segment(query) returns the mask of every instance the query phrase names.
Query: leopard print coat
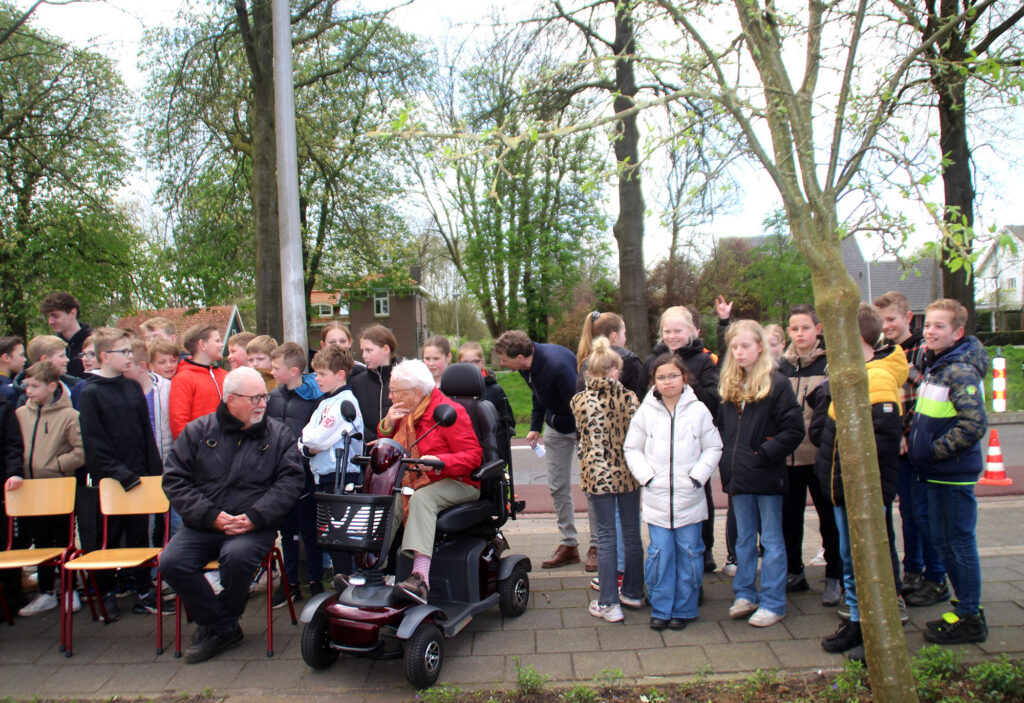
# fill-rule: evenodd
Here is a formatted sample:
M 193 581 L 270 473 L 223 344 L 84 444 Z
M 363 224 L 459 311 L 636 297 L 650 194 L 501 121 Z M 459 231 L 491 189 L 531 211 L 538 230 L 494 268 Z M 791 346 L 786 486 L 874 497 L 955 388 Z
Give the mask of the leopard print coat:
M 630 422 L 639 405 L 636 395 L 614 379 L 587 377 L 585 390 L 575 395 L 570 403 L 580 435 L 578 454 L 580 466 L 581 487 L 584 492 L 592 495 L 617 494 L 638 490 L 640 485 L 633 477 L 626 463 L 623 448 Z

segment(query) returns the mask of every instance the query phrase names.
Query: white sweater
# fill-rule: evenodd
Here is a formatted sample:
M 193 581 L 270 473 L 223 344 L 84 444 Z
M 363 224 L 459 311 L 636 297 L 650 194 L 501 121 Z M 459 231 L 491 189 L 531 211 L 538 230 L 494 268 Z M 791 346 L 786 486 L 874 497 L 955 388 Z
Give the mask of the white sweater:
M 358 402 L 351 390 L 345 390 L 322 400 L 302 432 L 298 445 L 300 451 L 307 450 L 304 454 L 312 454 L 310 461 L 310 468 L 315 477 L 334 473 L 336 464 L 334 449 L 341 449 L 343 445 L 342 436 L 345 431 L 362 433 L 364 428 Z M 362 454 L 363 446 L 362 440 L 353 440 L 349 452 L 349 466 L 342 469 L 344 473 L 361 473 L 361 468 L 351 463 L 351 459 Z M 350 423 L 341 415 L 341 404 L 348 399 L 356 408 L 356 419 Z
M 709 411 L 687 385 L 672 414 L 652 390 L 647 394 L 633 418 L 625 441 L 624 452 L 627 463 L 633 475 L 642 486 L 643 517 L 645 522 L 661 527 L 676 528 L 705 520 L 708 514 L 703 485 L 711 478 L 722 454 L 722 442 Z

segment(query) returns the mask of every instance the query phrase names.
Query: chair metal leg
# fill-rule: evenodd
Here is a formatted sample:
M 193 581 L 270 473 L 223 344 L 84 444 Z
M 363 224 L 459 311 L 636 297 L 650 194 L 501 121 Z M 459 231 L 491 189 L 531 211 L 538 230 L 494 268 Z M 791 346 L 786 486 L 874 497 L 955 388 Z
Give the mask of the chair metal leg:
M 158 656 L 163 654 L 163 631 L 162 618 L 163 612 L 162 605 L 163 601 L 162 592 L 162 580 L 160 574 L 159 567 L 156 568 L 156 579 L 155 594 L 157 606 L 157 645 L 156 652 Z
M 0 585 L 0 609 L 2 609 L 3 615 L 9 626 L 14 626 L 13 618 L 7 605 L 2 585 Z
M 181 619 L 184 606 L 180 595 L 176 595 L 175 600 L 176 604 L 175 623 L 175 641 L 174 658 L 181 658 L 182 654 L 181 647 L 182 624 Z
M 272 611 L 273 607 L 272 601 L 274 568 L 274 561 L 273 554 L 276 549 L 276 546 L 266 555 L 263 561 L 263 566 L 267 572 L 267 586 L 266 607 L 267 629 L 267 657 L 273 657 L 273 615 Z M 287 589 L 286 578 L 284 578 L 282 570 L 282 586 Z

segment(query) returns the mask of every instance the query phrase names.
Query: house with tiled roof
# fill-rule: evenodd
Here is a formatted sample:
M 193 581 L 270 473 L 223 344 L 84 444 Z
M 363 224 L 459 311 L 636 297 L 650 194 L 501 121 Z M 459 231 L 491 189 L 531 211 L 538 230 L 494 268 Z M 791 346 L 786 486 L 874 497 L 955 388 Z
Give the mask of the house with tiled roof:
M 854 236 L 849 236 L 842 240 L 840 250 L 846 269 L 860 289 L 861 301 L 869 303 L 887 291 L 896 291 L 906 295 L 911 311 L 915 313 L 914 327 L 919 327 L 923 322 L 924 311 L 928 304 L 942 296 L 942 276 L 939 260 L 929 257 L 923 257 L 915 261 L 903 261 L 895 259 L 866 261 Z
M 1024 308 L 1024 225 L 1007 225 L 1000 230 L 979 259 L 975 267 L 975 281 L 976 308 L 979 318 L 988 313 L 992 331 L 999 331 L 1023 328 L 1022 312 Z
M 133 315 L 125 316 L 118 319 L 116 326 L 130 331 L 134 334 L 140 334 L 139 326 L 147 320 L 156 317 L 162 317 L 171 321 L 175 326 L 179 340 L 190 326 L 201 324 L 215 324 L 220 331 L 225 344 L 225 354 L 227 339 L 235 333 L 245 331 L 243 322 L 236 305 L 221 305 L 203 309 L 181 307 L 140 311 Z
M 427 335 L 427 302 L 430 296 L 421 284 L 422 272 L 420 266 L 412 266 L 407 277 L 403 275 L 386 279 L 378 275 L 364 276 L 358 287 L 351 287 L 341 290 L 338 303 L 347 305 L 352 334 L 357 338 L 363 329 L 375 324 L 380 324 L 388 328 L 394 335 L 398 344 L 398 355 L 405 358 L 419 358 Z

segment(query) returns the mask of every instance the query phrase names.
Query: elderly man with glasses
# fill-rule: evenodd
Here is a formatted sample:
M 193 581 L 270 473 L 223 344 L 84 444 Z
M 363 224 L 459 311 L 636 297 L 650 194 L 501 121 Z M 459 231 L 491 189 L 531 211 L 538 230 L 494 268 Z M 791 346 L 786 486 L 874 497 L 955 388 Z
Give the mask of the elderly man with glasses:
M 180 596 L 199 628 L 185 654 L 188 664 L 206 660 L 241 642 L 243 635 L 237 621 L 244 610 L 252 577 L 274 542 L 277 529 L 299 497 L 304 484 L 302 463 L 293 434 L 282 422 L 266 417 L 267 390 L 261 374 L 252 368 L 242 367 L 229 372 L 224 380 L 224 397 L 216 411 L 190 422 L 175 441 L 165 462 L 164 488 L 172 506 L 181 514 L 184 526 L 170 541 L 160 559 L 162 575 Z M 216 558 L 220 563 L 221 593 L 216 596 L 204 576 L 204 565 Z

